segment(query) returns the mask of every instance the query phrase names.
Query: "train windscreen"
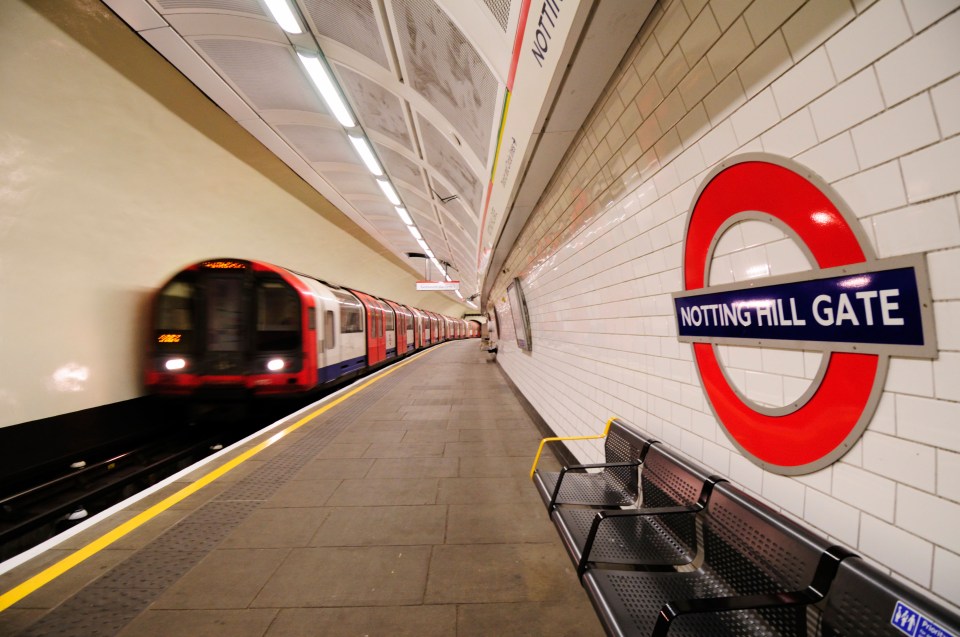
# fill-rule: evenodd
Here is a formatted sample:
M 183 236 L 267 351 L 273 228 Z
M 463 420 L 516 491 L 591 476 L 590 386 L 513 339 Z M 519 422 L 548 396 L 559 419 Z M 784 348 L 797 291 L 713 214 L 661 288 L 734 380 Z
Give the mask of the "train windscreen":
M 166 351 L 173 352 L 188 352 L 192 346 L 196 321 L 194 305 L 196 290 L 195 286 L 191 281 L 183 280 L 173 280 L 159 293 L 156 310 L 155 333 L 156 342 Z
M 282 281 L 260 280 L 257 286 L 256 348 L 260 351 L 280 351 L 297 349 L 300 344 L 300 303 L 296 291 Z

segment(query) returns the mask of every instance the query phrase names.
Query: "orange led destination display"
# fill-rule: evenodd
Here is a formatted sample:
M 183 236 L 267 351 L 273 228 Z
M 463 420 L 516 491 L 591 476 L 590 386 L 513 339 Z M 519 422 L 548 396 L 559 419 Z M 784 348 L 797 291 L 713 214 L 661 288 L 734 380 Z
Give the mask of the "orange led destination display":
M 230 260 L 212 260 L 201 263 L 201 267 L 205 269 L 246 269 L 247 265 L 245 262 Z

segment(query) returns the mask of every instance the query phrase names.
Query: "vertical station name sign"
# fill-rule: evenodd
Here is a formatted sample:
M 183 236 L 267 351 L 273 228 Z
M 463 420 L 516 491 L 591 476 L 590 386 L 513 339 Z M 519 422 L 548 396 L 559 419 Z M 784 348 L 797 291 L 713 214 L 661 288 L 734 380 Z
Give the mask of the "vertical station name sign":
M 871 420 L 882 391 L 890 355 L 933 359 L 937 353 L 930 292 L 924 256 L 916 255 L 877 259 L 856 218 L 828 185 L 793 162 L 766 155 L 751 154 L 723 163 L 708 176 L 698 193 L 687 224 L 684 248 L 684 291 L 673 295 L 678 339 L 693 344 L 695 363 L 710 404 L 729 438 L 748 458 L 769 471 L 790 475 L 809 473 L 834 462 L 851 448 Z M 822 351 L 821 366 L 808 391 L 790 405 L 769 408 L 752 402 L 733 386 L 718 359 L 717 344 Z M 725 230 L 746 219 L 772 223 L 795 240 L 813 266 L 811 271 L 716 286 L 708 285 L 714 250 Z

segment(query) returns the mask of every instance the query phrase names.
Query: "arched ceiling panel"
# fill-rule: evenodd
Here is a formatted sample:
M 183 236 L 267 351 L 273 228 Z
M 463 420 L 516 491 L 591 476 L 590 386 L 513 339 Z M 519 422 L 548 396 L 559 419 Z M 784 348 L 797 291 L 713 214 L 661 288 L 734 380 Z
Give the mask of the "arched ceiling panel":
M 194 43 L 221 75 L 238 90 L 256 110 L 290 110 L 321 113 L 328 112 L 299 67 L 292 49 L 288 46 L 260 41 L 222 38 L 195 38 Z
M 338 63 L 336 68 L 341 77 L 344 89 L 349 97 L 366 129 L 382 134 L 412 151 L 413 147 L 402 102 L 399 97 L 382 86 Z
M 389 68 L 384 44 L 374 12 L 374 8 L 370 0 L 301 0 L 306 12 L 308 21 L 313 32 L 338 42 L 374 61 L 385 68 Z
M 410 85 L 441 113 L 452 126 L 452 132 L 460 137 L 472 150 L 475 155 L 485 161 L 489 153 L 494 131 L 494 120 L 499 84 L 489 67 L 466 37 L 433 0 L 393 0 L 394 18 L 399 38 L 399 48 L 405 67 L 404 75 Z

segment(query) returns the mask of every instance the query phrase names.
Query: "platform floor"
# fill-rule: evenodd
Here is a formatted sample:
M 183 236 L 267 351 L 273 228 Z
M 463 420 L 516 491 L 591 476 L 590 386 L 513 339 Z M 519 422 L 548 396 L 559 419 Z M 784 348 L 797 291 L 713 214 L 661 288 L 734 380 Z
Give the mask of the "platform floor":
M 1 612 L 0 635 L 71 635 L 284 637 L 296 635 L 553 636 L 603 635 L 602 629 L 527 475 L 540 436 L 497 367 L 474 340 L 444 344 L 388 374 L 298 428 Z M 217 469 L 209 465 L 1 577 L 1 595 L 130 520 Z M 257 439 L 217 461 L 220 467 L 263 441 Z

